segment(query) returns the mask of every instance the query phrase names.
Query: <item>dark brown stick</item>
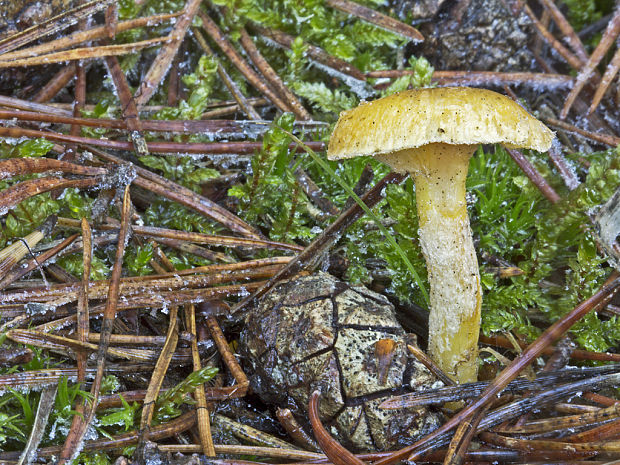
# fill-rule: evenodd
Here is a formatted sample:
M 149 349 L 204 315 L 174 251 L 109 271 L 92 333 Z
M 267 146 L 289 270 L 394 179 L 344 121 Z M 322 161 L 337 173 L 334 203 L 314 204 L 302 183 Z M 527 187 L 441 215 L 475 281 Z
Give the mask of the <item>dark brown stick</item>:
M 187 143 L 165 142 L 147 142 L 148 151 L 152 153 L 187 154 L 209 154 L 213 155 L 232 154 L 240 154 L 249 155 L 254 153 L 262 148 L 262 142 L 231 142 L 209 143 Z M 42 137 L 52 141 L 64 143 L 72 143 L 102 147 L 110 149 L 132 151 L 134 146 L 131 142 L 89 138 L 72 136 L 58 133 L 17 128 L 0 127 L 0 137 Z M 323 142 L 310 141 L 305 144 L 317 151 L 323 151 L 327 145 Z M 292 142 L 288 147 L 302 153 L 305 149 Z
M 573 104 L 577 96 L 595 71 L 596 67 L 600 62 L 614 42 L 620 33 L 620 7 L 617 7 L 614 15 L 608 25 L 599 43 L 584 67 L 580 68 L 580 72 L 577 76 L 575 84 L 571 90 L 560 113 L 560 119 L 565 119 Z
M 347 450 L 334 439 L 322 425 L 319 416 L 319 411 L 318 407 L 320 394 L 319 391 L 314 391 L 310 397 L 309 406 L 309 417 L 313 430 L 315 438 L 325 454 L 334 465 L 366 465 L 366 463 Z
M 540 2 L 549 13 L 560 30 L 565 35 L 565 39 L 571 47 L 579 59 L 584 63 L 588 61 L 589 57 L 579 37 L 564 16 L 556 4 L 551 0 L 540 0 Z
M 181 15 L 177 20 L 168 40 L 161 48 L 157 56 L 141 82 L 134 95 L 135 103 L 138 107 L 145 105 L 150 99 L 157 89 L 165 76 L 179 47 L 184 39 L 188 29 L 201 4 L 201 0 L 188 0 Z
M 294 94 L 288 88 L 260 52 L 247 32 L 244 27 L 240 29 L 240 42 L 243 48 L 254 64 L 265 77 L 271 86 L 283 99 L 288 105 L 291 111 L 295 114 L 298 119 L 305 120 L 312 120 L 311 116 Z
M 80 20 L 106 8 L 113 0 L 95 0 L 90 2 L 80 5 L 70 10 L 66 11 L 43 22 L 0 40 L 0 55 L 16 49 L 28 43 L 45 36 L 63 30 L 76 23 Z
M 551 203 L 557 203 L 561 198 L 525 156 L 519 150 L 513 149 L 506 149 L 513 159 L 531 181 Z
M 593 141 L 614 147 L 620 144 L 620 137 L 608 134 L 591 132 L 577 127 L 569 123 L 552 118 L 542 118 L 546 123 L 556 128 L 578 134 Z
M 217 44 L 235 66 L 248 81 L 253 86 L 273 103 L 282 111 L 288 111 L 288 105 L 282 100 L 263 82 L 261 78 L 240 55 L 235 49 L 222 32 L 217 25 L 206 13 L 199 11 L 198 14 L 203 22 L 203 27 L 207 33 Z
M 52 77 L 32 98 L 33 102 L 42 103 L 47 102 L 57 95 L 61 90 L 71 82 L 75 76 L 75 63 L 71 63 L 65 66 Z
M 365 81 L 366 77 L 363 72 L 347 62 L 331 55 L 321 48 L 311 44 L 305 44 L 307 47 L 307 53 L 309 58 L 340 73 L 348 75 L 357 80 Z M 274 41 L 281 46 L 291 49 L 295 37 L 278 30 L 266 28 L 260 25 L 252 24 L 249 27 L 258 33 Z
M 435 71 L 432 77 L 432 81 L 440 85 L 457 85 L 484 86 L 493 85 L 497 86 L 508 85 L 520 85 L 541 87 L 551 89 L 570 87 L 575 80 L 571 76 L 559 74 L 520 72 L 467 71 L 465 70 L 457 70 L 453 71 Z M 380 70 L 366 73 L 367 78 L 395 78 L 414 73 L 410 70 Z
M 243 94 L 237 84 L 229 75 L 209 46 L 198 28 L 193 28 L 194 36 L 203 50 L 210 56 L 218 62 L 217 72 L 220 77 L 239 106 L 246 114 L 251 119 L 256 120 L 260 120 L 261 118 L 249 101 Z
M 415 28 L 411 26 L 379 12 L 356 3 L 349 0 L 327 0 L 326 4 L 331 7 L 359 18 L 377 26 L 410 39 L 414 42 L 419 42 L 424 40 L 424 36 Z
M 591 104 L 588 110 L 588 114 L 592 114 L 598 106 L 608 88 L 620 69 L 620 47 L 615 53 L 609 64 L 607 66 L 606 70 L 596 91 Z

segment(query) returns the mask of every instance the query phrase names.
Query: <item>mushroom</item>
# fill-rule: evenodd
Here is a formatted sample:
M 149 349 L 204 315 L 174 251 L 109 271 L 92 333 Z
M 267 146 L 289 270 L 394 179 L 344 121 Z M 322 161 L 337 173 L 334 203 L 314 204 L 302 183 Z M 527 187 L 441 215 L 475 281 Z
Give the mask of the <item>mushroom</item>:
M 409 173 L 415 181 L 419 227 L 419 239 L 426 262 L 430 286 L 430 303 L 428 348 L 431 356 L 442 370 L 459 383 L 475 381 L 477 377 L 478 340 L 480 324 L 481 293 L 479 271 L 466 208 L 465 183 L 470 158 L 479 144 L 500 143 L 509 148 L 525 148 L 541 151 L 548 150 L 554 137 L 554 133 L 511 99 L 490 90 L 459 87 L 408 90 L 361 105 L 354 109 L 341 113 L 328 145 L 328 159 L 333 160 L 364 156 L 372 156 L 388 164 L 396 171 Z

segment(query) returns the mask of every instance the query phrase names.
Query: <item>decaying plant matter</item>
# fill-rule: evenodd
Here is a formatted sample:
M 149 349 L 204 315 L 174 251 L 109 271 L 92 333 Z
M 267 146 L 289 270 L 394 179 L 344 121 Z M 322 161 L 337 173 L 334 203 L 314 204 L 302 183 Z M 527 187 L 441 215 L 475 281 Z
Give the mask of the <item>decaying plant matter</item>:
M 620 9 L 611 2 L 564 0 L 391 1 L 389 6 L 376 1 L 128 0 L 85 1 L 0 2 L 0 427 L 0 460 L 24 464 L 50 460 L 108 464 L 124 455 L 139 463 L 168 459 L 167 453 L 201 453 L 215 461 L 241 465 L 261 461 L 390 464 L 406 459 L 450 463 L 610 462 L 619 459 L 617 395 L 620 334 L 618 288 L 617 200 L 620 183 L 619 56 Z M 507 95 L 556 131 L 557 141 L 546 155 L 471 143 L 467 195 L 458 212 L 471 216 L 470 272 L 476 273 L 484 296 L 478 357 L 472 357 L 470 374 L 478 370 L 481 380 L 452 387 L 450 362 L 437 364 L 427 356 L 429 286 L 420 240 L 433 233 L 412 206 L 429 192 L 405 175 L 369 158 L 329 163 L 325 148 L 338 113 L 401 91 L 433 86 L 485 87 Z M 373 115 L 370 126 L 386 114 Z

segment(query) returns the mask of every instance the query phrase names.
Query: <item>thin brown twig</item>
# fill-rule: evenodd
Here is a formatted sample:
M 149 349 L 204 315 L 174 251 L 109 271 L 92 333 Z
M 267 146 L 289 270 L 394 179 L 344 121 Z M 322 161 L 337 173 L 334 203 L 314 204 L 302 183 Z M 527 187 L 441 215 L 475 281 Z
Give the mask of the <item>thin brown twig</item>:
M 113 2 L 113 3 L 109 5 L 105 12 L 105 24 L 104 28 L 108 39 L 114 39 L 115 36 L 118 30 L 118 6 L 117 2 Z
M 73 115 L 72 111 L 73 105 L 71 104 L 65 104 L 65 107 L 61 109 L 54 106 L 16 98 L 0 95 L 0 105 L 4 107 L 43 113 L 62 114 L 63 116 L 72 117 Z
M 256 67 L 263 75 L 274 91 L 279 94 L 288 105 L 291 111 L 295 114 L 298 119 L 307 121 L 313 119 L 294 94 L 290 90 L 263 56 L 258 49 L 245 28 L 240 28 L 240 43 L 243 48 Z
M 551 126 L 583 136 L 593 141 L 614 147 L 620 144 L 620 138 L 614 135 L 608 134 L 591 132 L 577 127 L 567 122 L 544 116 L 543 121 Z
M 137 157 L 149 156 L 148 148 L 144 137 L 142 133 L 143 129 L 137 106 L 130 89 L 117 57 L 106 57 L 106 64 L 117 92 L 120 102 L 122 110 L 122 117 L 130 133 L 130 137 Z
M 0 106 L 48 114 L 72 117 L 72 111 L 73 105 L 69 103 L 59 103 L 55 102 L 47 104 L 42 104 L 13 97 L 9 97 L 0 95 Z M 207 111 L 200 117 L 204 119 L 213 117 L 219 113 L 219 117 L 228 115 L 238 110 L 238 104 L 234 101 L 220 101 L 207 104 Z M 151 105 L 140 108 L 141 113 L 150 113 L 160 111 L 169 107 L 162 105 Z M 248 99 L 253 106 L 264 106 L 269 104 L 265 98 L 261 97 L 253 97 Z M 90 111 L 94 110 L 95 104 L 87 104 L 84 109 Z M 109 107 L 114 110 L 114 106 Z M 171 124 L 175 121 L 169 121 Z M 316 122 L 311 123 L 316 125 Z
M 107 302 L 103 315 L 101 327 L 101 338 L 97 355 L 97 371 L 91 387 L 91 403 L 86 406 L 83 419 L 74 437 L 67 439 L 58 460 L 59 465 L 63 465 L 71 461 L 81 445 L 85 434 L 95 415 L 105 368 L 106 355 L 109 345 L 109 337 L 112 332 L 113 324 L 116 314 L 119 295 L 121 274 L 126 240 L 129 230 L 129 213 L 130 209 L 129 184 L 124 189 L 123 201 L 121 212 L 121 226 L 115 258 L 109 285 Z
M 88 166 L 50 158 L 9 158 L 0 160 L 0 180 L 22 175 L 29 174 L 49 172 L 59 172 L 69 174 L 89 176 L 101 176 L 107 174 L 107 169 L 99 167 Z
M 169 324 L 166 336 L 166 340 L 158 358 L 149 382 L 144 401 L 143 406 L 140 423 L 140 435 L 139 444 L 147 439 L 151 428 L 152 419 L 155 412 L 155 404 L 166 373 L 177 345 L 178 339 L 178 320 L 177 318 L 178 306 L 171 306 L 169 313 Z
M 270 122 L 261 119 L 252 121 L 240 120 L 214 119 L 210 120 L 145 120 L 140 122 L 143 130 L 159 132 L 174 132 L 195 134 L 206 133 L 228 137 L 235 136 L 247 130 L 259 132 L 266 132 L 270 126 Z M 67 116 L 60 114 L 53 114 L 48 112 L 15 110 L 0 110 L 0 119 L 16 119 L 22 121 L 30 121 L 65 124 L 74 124 L 92 127 L 100 127 L 112 129 L 129 130 L 128 122 L 120 119 L 90 118 L 84 118 L 76 116 Z M 296 122 L 295 127 L 310 132 L 328 127 L 325 123 L 313 121 L 314 122 Z M 47 107 L 51 110 L 58 110 L 53 107 Z
M 221 252 L 216 252 L 195 244 L 175 239 L 163 238 L 159 237 L 157 241 L 153 241 L 156 245 L 158 244 L 167 246 L 184 252 L 193 254 L 197 256 L 205 258 L 213 262 L 231 263 L 236 262 L 234 258 Z M 158 273 L 162 275 L 163 271 Z
M 82 228 L 83 254 L 83 273 L 80 288 L 78 292 L 77 319 L 77 340 L 82 343 L 86 343 L 88 339 L 89 325 L 88 288 L 90 280 L 92 252 L 92 232 L 87 220 L 83 218 L 81 224 Z M 81 429 L 84 419 L 83 415 L 87 405 L 86 399 L 79 399 L 75 407 L 75 413 L 73 416 L 71 426 L 65 440 L 63 450 L 60 455 L 63 456 L 72 456 L 75 454 L 76 442 L 81 436 Z M 87 363 L 87 355 L 84 350 L 74 349 L 75 353 L 77 368 L 77 379 L 78 383 L 84 383 L 86 379 Z
M 117 55 L 123 55 L 134 52 L 141 49 L 154 46 L 169 41 L 170 37 L 160 37 L 131 43 L 112 45 L 79 48 L 32 57 L 6 61 L 1 59 L 3 55 L 0 55 L 0 69 L 18 67 L 26 67 L 40 65 L 47 65 L 57 63 L 63 63 L 69 61 L 82 60 Z
M 620 416 L 620 404 L 615 404 L 609 407 L 598 409 L 596 411 L 579 414 L 560 417 L 556 417 L 533 420 L 521 425 L 511 426 L 495 427 L 493 431 L 499 433 L 522 434 L 526 434 L 548 432 L 563 429 L 570 429 L 589 424 L 608 421 L 616 418 Z
M 90 282 L 90 278 L 92 258 L 92 231 L 87 220 L 83 217 L 82 223 L 83 259 L 83 273 L 80 288 L 78 293 L 77 320 L 77 337 L 80 342 L 87 342 L 89 333 L 89 320 L 88 287 Z M 86 378 L 86 358 L 83 352 L 76 353 L 78 373 L 78 382 L 83 382 Z
M 611 406 L 620 402 L 620 400 L 614 399 L 603 395 L 599 393 L 591 392 L 588 391 L 583 393 L 584 400 L 585 399 L 603 406 Z
M 455 382 L 442 371 L 440 367 L 424 352 L 417 347 L 411 344 L 408 344 L 407 347 L 410 353 L 415 356 L 417 360 L 421 363 L 435 376 L 442 382 L 447 386 L 455 385 Z
M 540 0 L 540 2 L 549 13 L 553 20 L 565 37 L 566 42 L 569 44 L 579 59 L 584 63 L 588 61 L 589 57 L 579 37 L 575 31 L 556 4 L 551 0 Z
M 583 61 L 569 50 L 549 32 L 547 28 L 541 23 L 529 6 L 525 3 L 524 8 L 525 12 L 531 20 L 537 31 L 548 44 L 575 70 L 579 70 L 586 63 Z
M 308 411 L 309 419 L 312 426 L 315 438 L 325 454 L 334 465 L 366 465 L 366 463 L 357 457 L 341 445 L 333 438 L 329 434 L 322 424 L 319 417 L 319 405 L 320 391 L 314 391 L 310 397 Z
M 138 87 L 134 95 L 135 103 L 138 108 L 146 104 L 150 99 L 159 86 L 168 70 L 181 44 L 184 39 L 188 29 L 201 4 L 201 0 L 188 0 L 180 17 L 178 17 L 167 41 L 161 48 L 157 56 Z
M 271 277 L 281 266 L 272 265 L 253 269 L 219 272 L 207 274 L 189 275 L 181 278 L 174 274 L 163 275 L 163 277 L 151 276 L 150 278 L 136 279 L 121 278 L 119 294 L 124 298 L 128 299 L 134 296 L 147 295 L 158 291 L 162 296 L 166 291 L 173 292 L 181 292 L 185 290 L 198 290 L 204 287 L 218 284 L 234 282 L 235 280 L 246 281 Z M 4 304 L 12 304 L 34 302 L 47 302 L 56 305 L 77 301 L 80 283 L 72 282 L 6 292 L 0 296 L 0 301 Z M 89 299 L 103 299 L 109 291 L 110 283 L 107 279 L 89 283 Z M 149 287 L 147 292 L 144 288 L 147 283 Z
M 288 111 L 288 105 L 281 99 L 265 84 L 261 78 L 240 55 L 222 32 L 215 22 L 204 12 L 201 11 L 197 12 L 203 23 L 202 26 L 207 33 L 216 43 L 233 64 L 237 68 L 250 84 L 263 94 L 277 107 L 282 111 Z
M 4 212 L 15 207 L 19 203 L 31 197 L 57 189 L 73 187 L 76 188 L 86 188 L 93 187 L 100 184 L 102 178 L 96 177 L 81 179 L 47 178 L 40 178 L 27 180 L 13 185 L 3 190 L 0 199 L 0 211 Z
M 197 405 L 198 429 L 202 448 L 201 452 L 209 457 L 215 457 L 215 452 L 211 430 L 210 416 L 206 399 L 204 383 L 196 387 L 194 394 Z M 197 341 L 198 335 L 196 326 L 195 309 L 194 304 L 185 305 L 185 314 L 186 326 L 192 336 L 191 345 L 193 369 L 196 371 L 201 369 L 202 365 L 197 345 Z
M 278 249 L 298 252 L 304 250 L 304 247 L 294 244 L 256 239 L 249 239 L 231 236 L 213 235 L 161 228 L 146 226 L 133 226 L 132 230 L 133 234 L 156 238 L 169 238 L 202 244 L 206 244 L 233 247 L 244 247 L 265 248 Z M 78 227 L 79 221 L 66 218 L 60 218 L 58 225 L 65 227 Z M 101 230 L 116 230 L 118 226 L 108 223 L 97 226 Z
M 364 73 L 349 63 L 345 61 L 335 57 L 316 45 L 305 43 L 308 57 L 316 62 L 333 70 L 361 81 L 365 81 L 366 77 Z M 261 25 L 252 23 L 248 27 L 263 36 L 274 41 L 281 46 L 290 49 L 295 41 L 295 37 L 278 30 L 267 28 Z
M 468 450 L 472 440 L 476 433 L 477 428 L 487 411 L 491 406 L 490 402 L 475 412 L 471 418 L 461 423 L 457 428 L 447 450 L 443 465 L 460 465 L 465 461 Z
M 617 439 L 620 434 L 620 419 L 617 419 L 611 422 L 606 423 L 590 429 L 564 437 L 563 439 L 568 442 L 586 442 L 598 440 L 599 441 L 613 439 Z
M 260 120 L 261 118 L 250 102 L 241 91 L 241 90 L 237 84 L 229 75 L 207 43 L 204 37 L 198 28 L 193 28 L 192 30 L 195 38 L 205 53 L 213 58 L 217 63 L 217 72 L 220 77 L 239 106 L 251 120 Z
M 509 154 L 530 180 L 551 203 L 556 203 L 562 199 L 553 188 L 536 169 L 526 157 L 519 150 L 513 149 L 506 149 Z
M 576 79 L 575 84 L 566 98 L 564 105 L 560 113 L 560 119 L 565 119 L 573 104 L 577 96 L 595 71 L 596 67 L 613 44 L 616 38 L 620 33 L 620 7 L 617 7 L 614 15 L 610 21 L 599 43 L 595 49 L 587 63 L 581 69 Z
M 43 22 L 0 40 L 0 56 L 5 53 L 12 51 L 28 43 L 41 38 L 47 35 L 63 30 L 79 21 L 80 19 L 85 18 L 107 7 L 113 0 L 95 0 L 90 2 L 85 3 L 51 18 Z
M 154 142 L 147 142 L 148 151 L 152 153 L 183 154 L 206 154 L 215 155 L 232 154 L 247 155 L 252 154 L 262 149 L 262 142 L 234 142 L 200 143 Z M 72 136 L 54 132 L 33 130 L 20 128 L 0 127 L 0 137 L 20 137 L 45 138 L 49 140 L 64 143 L 73 143 L 118 150 L 132 151 L 134 147 L 131 142 L 100 139 Z M 309 141 L 305 143 L 316 151 L 323 151 L 327 145 L 323 142 Z M 288 147 L 300 152 L 305 149 L 292 142 Z
M 219 427 L 231 433 L 236 437 L 246 443 L 258 446 L 265 446 L 290 450 L 292 449 L 296 449 L 296 447 L 285 441 L 275 436 L 239 422 L 220 414 L 216 414 L 214 417 L 215 422 Z
M 592 114 L 596 110 L 609 86 L 617 74 L 620 69 L 620 48 L 617 49 L 608 65 L 599 85 L 597 88 L 588 111 L 588 114 Z
M 71 63 L 62 67 L 42 88 L 38 90 L 36 94 L 32 98 L 33 102 L 42 103 L 49 101 L 53 98 L 66 86 L 75 78 L 75 63 Z
M 208 329 L 226 366 L 230 371 L 237 384 L 228 388 L 230 392 L 229 398 L 244 397 L 249 387 L 249 381 L 231 350 L 221 329 L 215 317 L 213 316 L 207 316 L 206 323 Z M 200 304 L 205 306 L 205 303 Z
M 290 409 L 286 408 L 278 408 L 276 410 L 276 415 L 280 423 L 290 437 L 294 440 L 296 444 L 300 445 L 304 448 L 313 452 L 320 452 L 320 448 L 316 442 L 306 432 L 303 428 L 297 421 Z
M 570 358 L 573 360 L 593 360 L 597 361 L 620 362 L 620 354 L 593 352 L 576 349 L 571 352 Z M 481 334 L 480 338 L 480 342 L 491 345 L 508 349 L 515 349 L 508 339 L 499 336 L 487 337 Z M 553 347 L 547 347 L 542 354 L 546 355 L 553 355 L 555 348 Z M 523 348 L 528 346 L 524 343 L 518 344 Z
M 443 71 L 439 70 L 433 73 L 432 81 L 440 85 L 490 86 L 517 85 L 532 86 L 553 89 L 566 87 L 570 87 L 574 81 L 572 77 L 567 75 L 546 73 L 516 72 L 475 71 L 459 70 Z M 414 73 L 410 70 L 380 70 L 366 73 L 367 78 L 395 78 Z
M 601 441 L 578 443 L 573 443 L 550 440 L 527 439 L 513 438 L 489 432 L 482 432 L 479 437 L 485 442 L 497 446 L 513 449 L 530 451 L 535 450 L 560 450 L 581 452 L 582 451 L 591 451 L 599 453 L 604 452 L 620 452 L 620 441 Z
M 424 41 L 424 37 L 416 28 L 377 11 L 348 0 L 327 0 L 326 4 L 331 7 L 338 10 L 361 19 L 382 28 L 410 39 L 414 42 Z

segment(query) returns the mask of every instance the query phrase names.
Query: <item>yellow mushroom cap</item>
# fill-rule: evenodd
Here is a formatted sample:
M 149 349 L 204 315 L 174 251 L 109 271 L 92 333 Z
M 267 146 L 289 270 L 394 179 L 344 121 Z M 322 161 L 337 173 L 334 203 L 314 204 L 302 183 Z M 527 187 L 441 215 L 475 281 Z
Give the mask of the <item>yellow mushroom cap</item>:
M 541 151 L 548 151 L 555 134 L 510 98 L 489 90 L 464 87 L 445 87 L 408 90 L 367 103 L 363 103 L 354 109 L 341 113 L 330 140 L 327 153 L 330 160 L 384 154 L 419 147 L 432 143 L 443 143 L 455 145 L 471 145 L 499 143 L 509 148 L 526 148 Z

